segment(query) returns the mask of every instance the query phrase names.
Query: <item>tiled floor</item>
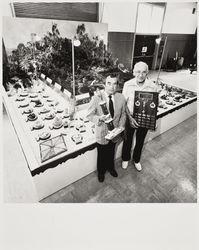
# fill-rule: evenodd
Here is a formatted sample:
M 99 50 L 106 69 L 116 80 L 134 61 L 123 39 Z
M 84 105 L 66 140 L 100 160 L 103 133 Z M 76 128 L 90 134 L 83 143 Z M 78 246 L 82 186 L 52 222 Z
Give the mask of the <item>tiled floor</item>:
M 119 176 L 118 178 L 114 178 L 107 173 L 104 183 L 99 183 L 95 172 L 89 175 L 73 184 L 46 198 L 41 202 L 49 203 L 53 202 L 60 203 L 66 202 L 73 203 L 90 202 L 105 203 L 121 203 L 134 202 L 150 203 L 154 202 L 158 203 L 185 202 L 196 202 L 197 198 L 196 188 L 197 182 L 196 138 L 196 137 L 196 115 L 177 126 L 146 144 L 143 153 L 142 161 L 144 170 L 138 173 L 131 162 L 127 170 L 122 170 L 120 161 L 117 162 L 117 169 Z
M 117 162 L 118 178 L 113 178 L 108 173 L 104 183 L 98 183 L 95 172 L 89 175 L 73 184 L 46 198 L 42 202 L 46 203 L 55 202 L 61 203 L 66 202 L 115 202 L 196 202 L 197 167 L 196 152 L 196 124 L 197 120 L 196 115 L 194 116 L 146 144 L 144 150 L 142 159 L 144 168 L 142 172 L 138 173 L 131 164 L 127 170 L 120 169 L 120 161 Z M 19 202 L 23 203 L 32 202 L 37 202 L 36 194 L 33 182 L 14 130 L 6 113 L 4 111 L 3 116 L 3 157 L 4 202 Z M 190 75 L 189 71 L 182 70 L 175 73 L 171 72 L 161 72 L 160 78 L 166 82 L 174 84 L 181 87 L 196 91 L 196 74 Z M 157 72 L 151 72 L 150 77 L 155 79 Z

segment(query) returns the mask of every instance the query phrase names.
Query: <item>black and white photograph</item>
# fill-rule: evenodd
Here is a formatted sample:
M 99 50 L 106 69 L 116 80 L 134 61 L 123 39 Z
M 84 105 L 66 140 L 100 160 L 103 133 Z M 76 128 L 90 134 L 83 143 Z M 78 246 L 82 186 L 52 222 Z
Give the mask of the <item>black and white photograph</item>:
M 2 18 L 2 171 L 2 199 L 4 206 L 17 205 L 39 207 L 43 209 L 53 206 L 61 213 L 71 205 L 75 209 L 79 206 L 91 205 L 96 207 L 96 215 L 99 207 L 106 205 L 108 210 L 113 206 L 119 210 L 120 205 L 137 210 L 139 205 L 144 209 L 153 206 L 177 206 L 180 211 L 181 206 L 197 206 L 197 41 L 198 3 L 194 1 L 88 1 L 82 2 L 74 1 L 5 1 L 3 5 Z M 28 249 L 130 249 L 195 250 L 196 242 L 188 246 L 189 235 L 183 249 L 178 240 L 170 248 L 166 245 L 159 248 L 135 243 L 131 247 L 124 242 L 116 247 L 103 247 L 99 235 L 99 245 L 76 248 L 66 244 L 63 248 L 54 246 L 37 248 L 32 245 Z M 127 230 L 123 224 L 120 229 L 123 233 Z M 4 249 L 21 249 L 13 246 Z M 193 235 L 195 235 L 195 225 L 193 225 Z

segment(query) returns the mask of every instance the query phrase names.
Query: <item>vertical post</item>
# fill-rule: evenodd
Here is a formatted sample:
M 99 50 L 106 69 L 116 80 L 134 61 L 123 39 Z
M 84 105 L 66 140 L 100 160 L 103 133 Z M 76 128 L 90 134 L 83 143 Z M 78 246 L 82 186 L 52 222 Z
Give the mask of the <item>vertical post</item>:
M 136 16 L 135 25 L 135 29 L 133 39 L 132 53 L 131 66 L 131 70 L 133 70 L 133 62 L 134 54 L 135 42 L 136 36 L 137 22 L 138 16 L 139 2 L 137 4 Z
M 162 33 L 164 22 L 166 12 L 167 4 L 168 3 L 165 3 L 163 17 L 161 26 L 160 35 L 159 36 L 161 40 L 162 37 Z M 153 65 L 154 69 L 155 71 L 156 69 L 156 68 L 158 56 L 160 45 L 160 43 L 158 44 L 157 45 L 155 57 L 154 67 Z
M 37 69 L 36 64 L 35 53 L 35 49 L 36 35 L 35 33 L 31 33 L 31 37 L 32 47 L 32 51 L 33 61 L 35 68 L 35 73 L 34 71 L 36 79 L 37 79 Z
M 14 5 L 12 1 L 10 4 L 9 4 L 11 9 L 12 15 L 12 17 L 16 17 L 16 15 Z
M 159 68 L 156 82 L 158 83 L 160 72 L 162 64 L 164 53 L 167 41 L 167 36 L 166 36 L 164 44 L 163 51 L 161 57 Z
M 33 47 L 34 37 L 33 38 L 34 34 L 32 33 L 31 32 L 31 37 L 32 51 L 32 56 L 34 61 L 34 51 Z
M 104 35 L 103 34 L 99 36 L 100 40 L 99 43 L 102 39 L 103 43 L 102 54 L 102 65 L 104 65 L 105 52 L 106 48 L 105 46 L 106 46 L 104 42 Z
M 73 38 L 71 39 L 72 43 L 72 71 L 73 85 L 73 98 L 75 98 L 75 71 L 74 56 L 74 39 Z

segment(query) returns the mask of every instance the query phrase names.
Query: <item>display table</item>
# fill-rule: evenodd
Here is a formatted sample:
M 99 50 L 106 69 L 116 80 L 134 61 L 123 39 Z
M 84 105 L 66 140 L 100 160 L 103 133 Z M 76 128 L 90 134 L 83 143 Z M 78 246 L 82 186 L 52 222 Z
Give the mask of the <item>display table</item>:
M 156 130 L 154 131 L 149 131 L 145 140 L 145 143 L 151 140 L 159 135 L 163 133 L 180 123 L 197 113 L 197 94 L 194 92 L 187 89 L 182 89 L 177 87 L 173 85 L 169 85 L 165 83 L 162 83 L 162 90 L 159 95 L 160 95 L 160 99 L 157 116 Z
M 5 107 L 15 130 L 29 168 L 35 184 L 38 196 L 38 201 L 85 176 L 92 172 L 96 169 L 96 161 L 97 157 L 96 144 L 93 123 L 86 120 L 86 110 L 79 110 L 72 121 L 68 117 L 64 117 L 65 111 L 69 108 L 69 104 L 64 97 L 64 94 L 46 85 L 45 91 L 40 93 L 28 92 L 26 97 L 26 93 L 22 92 L 22 96 L 18 94 L 12 96 L 8 96 L 3 88 L 3 99 Z M 48 140 L 57 137 L 63 138 L 66 146 L 63 152 L 49 159 L 42 161 L 40 148 L 42 143 L 46 142 L 47 140 L 38 139 L 39 135 L 46 131 L 50 132 L 51 136 Z M 68 127 L 61 126 L 60 128 L 54 128 L 53 125 L 55 118 L 51 119 L 46 119 L 46 115 L 51 112 L 54 112 L 57 117 L 61 117 L 63 122 L 68 122 Z M 23 113 L 31 108 L 38 119 L 34 120 L 27 120 L 29 114 Z M 78 144 L 72 139 L 73 135 L 81 135 L 82 142 Z M 40 128 L 33 128 L 38 121 L 44 124 L 44 127 Z M 42 106 L 35 107 L 38 99 L 42 101 Z M 47 113 L 41 113 L 44 108 L 51 110 Z M 84 126 L 82 132 L 79 131 L 80 124 Z M 29 106 L 25 106 L 27 102 Z
M 86 120 L 86 108 L 85 103 L 83 111 L 79 106 L 73 121 L 71 121 L 65 114 L 65 111 L 69 109 L 69 104 L 68 100 L 60 90 L 45 85 L 45 91 L 38 93 L 32 92 L 17 94 L 9 97 L 3 88 L 3 99 L 5 107 L 15 130 L 26 160 L 28 166 L 34 181 L 38 197 L 38 201 L 65 187 L 96 170 L 97 155 L 94 124 Z M 173 105 L 165 104 L 169 100 L 162 95 L 161 104 L 158 110 L 157 130 L 149 132 L 145 141 L 146 142 L 152 139 L 188 118 L 196 113 L 196 103 L 197 97 L 195 93 L 189 95 Z M 41 145 L 53 138 L 58 138 L 64 141 L 65 146 L 61 145 L 61 152 L 59 154 L 48 159 L 48 157 L 42 160 Z M 63 122 L 69 123 L 65 128 L 63 125 L 59 128 L 54 128 L 53 123 L 55 119 L 46 119 L 48 113 L 42 113 L 44 108 L 49 109 L 54 112 L 56 117 L 61 117 Z M 115 159 L 120 158 L 122 149 L 123 141 L 116 145 Z M 32 120 L 27 120 L 29 114 L 23 113 L 31 107 L 37 118 Z M 73 135 L 81 134 L 83 141 L 77 145 L 73 139 Z M 50 138 L 42 140 L 37 138 L 43 132 L 50 132 Z M 34 128 L 34 124 L 39 121 L 43 122 L 44 127 L 38 129 Z M 80 124 L 83 124 L 84 129 L 81 133 L 79 129 Z M 42 104 L 37 106 L 39 98 Z M 172 93 L 167 91 L 168 96 L 172 96 Z M 183 93 L 178 89 L 178 93 Z

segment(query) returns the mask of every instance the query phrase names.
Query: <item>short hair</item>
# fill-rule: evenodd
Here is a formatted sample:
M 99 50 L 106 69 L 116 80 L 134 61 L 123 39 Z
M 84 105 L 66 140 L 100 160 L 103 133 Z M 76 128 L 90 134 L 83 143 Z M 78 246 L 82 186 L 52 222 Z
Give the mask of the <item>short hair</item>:
M 140 66 L 145 66 L 148 74 L 149 68 L 148 70 L 148 65 L 144 62 L 140 61 L 138 62 L 134 65 L 133 73 L 134 72 L 136 71 L 136 67 L 137 68 Z
M 102 84 L 95 84 L 90 86 L 89 88 L 94 91 L 96 91 L 98 89 L 102 90 L 103 88 L 104 90 L 105 86 L 102 82 Z
M 119 82 L 119 74 L 114 72 L 115 73 L 111 73 L 107 74 L 105 81 L 106 83 L 106 79 L 109 77 L 112 78 L 116 78 L 117 80 L 117 85 Z
M 94 96 L 94 92 L 98 89 L 101 90 L 105 89 L 105 85 L 103 84 L 94 84 L 89 87 L 89 92 L 88 90 L 90 97 Z
M 108 78 L 108 76 L 112 78 L 118 78 L 119 76 L 120 75 L 116 72 L 111 72 L 113 73 L 109 73 L 107 76 Z

